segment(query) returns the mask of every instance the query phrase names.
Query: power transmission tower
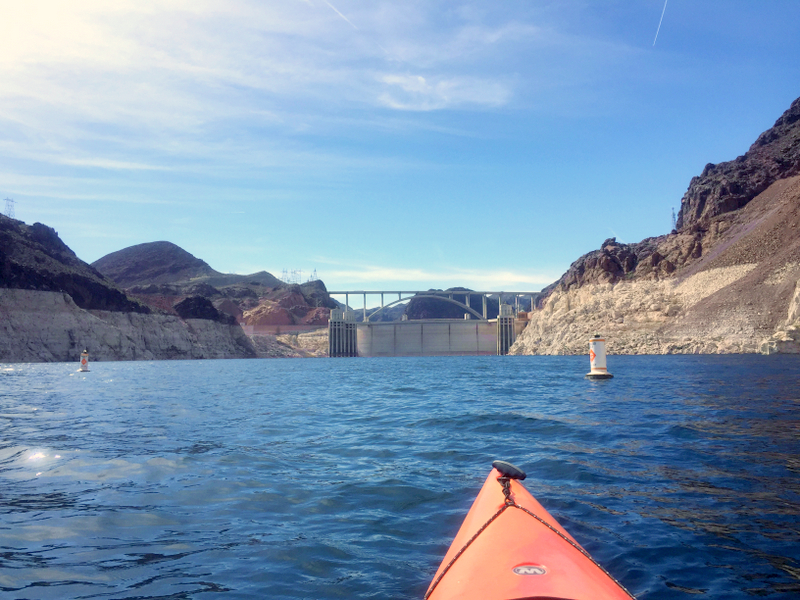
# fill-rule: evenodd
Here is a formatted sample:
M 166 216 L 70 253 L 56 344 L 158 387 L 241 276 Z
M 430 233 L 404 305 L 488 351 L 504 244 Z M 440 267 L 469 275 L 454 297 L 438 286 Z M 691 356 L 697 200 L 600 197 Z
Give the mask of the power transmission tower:
M 672 229 L 675 230 L 676 228 L 676 216 L 674 206 L 672 209 Z
M 9 198 L 5 198 L 5 215 L 10 218 L 15 219 L 15 211 L 14 207 L 15 201 Z
M 283 269 L 282 273 L 281 280 L 285 283 L 292 285 L 301 283 L 302 272 L 301 270 L 293 269 L 291 270 Z

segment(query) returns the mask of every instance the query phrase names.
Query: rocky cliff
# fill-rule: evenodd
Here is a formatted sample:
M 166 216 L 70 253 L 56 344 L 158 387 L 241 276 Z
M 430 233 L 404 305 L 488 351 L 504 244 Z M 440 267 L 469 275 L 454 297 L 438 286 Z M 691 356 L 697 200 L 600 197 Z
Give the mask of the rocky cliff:
M 682 200 L 677 223 L 678 230 L 707 224 L 711 218 L 741 208 L 776 181 L 800 174 L 800 98 L 798 98 L 770 129 L 761 134 L 746 153 L 732 161 L 716 164 L 707 164 L 700 176 L 693 178 L 687 191 Z
M 37 223 L 32 226 L 0 215 L 0 362 L 77 361 L 81 350 L 88 349 L 93 360 L 122 360 L 254 357 L 257 353 L 252 343 L 230 317 L 221 314 L 208 302 L 201 298 L 188 301 L 180 307 L 184 319 L 176 314 L 160 314 L 129 297 L 96 269 L 77 258 L 50 227 Z
M 205 262 L 172 243 L 163 241 L 136 245 L 107 255 L 91 265 L 125 290 L 129 296 L 156 311 L 167 314 L 176 314 L 184 318 L 203 318 L 228 322 L 233 321 L 256 328 L 275 328 L 288 325 L 295 326 L 321 327 L 327 324 L 330 309 L 336 307 L 322 281 L 317 280 L 298 285 L 288 285 L 265 271 L 248 275 L 224 274 L 214 270 Z
M 149 313 L 148 307 L 131 300 L 110 281 L 94 268 L 79 259 L 59 237 L 55 230 L 40 223 L 29 226 L 23 222 L 0 215 L 0 288 L 7 288 L 64 292 L 70 295 L 77 306 L 84 309 L 97 309 Z
M 227 358 L 249 358 L 257 356 L 254 347 L 240 327 L 206 319 L 184 319 L 169 315 L 114 311 L 84 310 L 76 305 L 68 293 L 13 289 L 0 289 L 0 362 L 77 362 L 82 349 L 88 349 L 91 361 Z
M 770 129 L 762 134 L 746 154 L 730 162 L 706 166 L 701 175 L 693 178 L 682 202 L 677 231 L 634 244 L 622 244 L 611 238 L 598 249 L 579 258 L 558 281 L 545 289 L 538 310 L 531 312 L 529 324 L 510 352 L 514 354 L 547 354 L 586 353 L 588 337 L 599 332 L 607 337 L 609 353 L 663 353 L 800 352 L 800 323 L 798 319 L 800 286 L 800 98 Z

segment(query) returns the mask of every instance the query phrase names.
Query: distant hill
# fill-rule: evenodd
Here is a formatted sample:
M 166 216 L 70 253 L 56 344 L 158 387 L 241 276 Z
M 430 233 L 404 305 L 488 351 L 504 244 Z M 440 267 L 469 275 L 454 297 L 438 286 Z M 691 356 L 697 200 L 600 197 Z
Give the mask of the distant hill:
M 205 262 L 171 242 L 159 241 L 132 246 L 105 256 L 93 263 L 94 267 L 126 290 L 130 295 L 156 310 L 182 316 L 192 315 L 199 318 L 208 313 L 210 305 L 242 324 L 263 328 L 293 326 L 321 327 L 327 323 L 330 309 L 336 307 L 322 281 L 312 281 L 299 285 L 286 284 L 265 270 L 248 275 L 226 274 L 216 271 Z
M 265 270 L 251 275 L 224 274 L 213 269 L 205 262 L 173 243 L 166 241 L 160 241 L 135 245 L 109 254 L 92 263 L 92 266 L 124 288 L 164 284 L 194 284 L 205 283 L 212 286 L 223 286 L 246 283 L 267 287 L 278 287 L 284 284 Z
M 254 345 L 232 318 L 220 313 L 210 303 L 195 299 L 181 304 L 170 314 L 154 311 L 149 306 L 130 297 L 93 267 L 80 260 L 51 227 L 38 223 L 31 225 L 0 215 L 0 362 L 26 362 L 77 361 L 82 350 L 88 349 L 93 361 L 216 358 L 248 358 L 258 356 Z
M 410 320 L 443 318 L 456 319 L 463 319 L 465 313 L 464 309 L 443 299 L 439 299 L 427 297 L 414 298 L 407 304 L 406 313 Z M 444 291 L 453 292 L 453 300 L 467 304 L 467 292 L 473 291 L 462 287 L 449 288 Z M 499 301 L 495 298 L 487 298 L 487 318 L 492 319 L 497 318 L 499 311 Z M 483 314 L 483 301 L 481 296 L 472 294 L 469 298 L 469 306 L 479 314 Z M 440 292 L 443 290 L 430 290 Z
M 146 313 L 150 310 L 145 306 L 131 300 L 109 280 L 94 268 L 78 258 L 74 253 L 60 238 L 54 229 L 40 223 L 29 224 L 0 215 L 0 288 L 61 292 L 68 293 L 77 306 L 83 309 L 90 309 Z
M 197 258 L 173 243 L 165 241 L 160 241 L 135 245 L 109 254 L 94 262 L 92 266 L 124 288 L 146 284 L 156 284 L 180 282 L 198 278 L 221 275 L 202 260 Z

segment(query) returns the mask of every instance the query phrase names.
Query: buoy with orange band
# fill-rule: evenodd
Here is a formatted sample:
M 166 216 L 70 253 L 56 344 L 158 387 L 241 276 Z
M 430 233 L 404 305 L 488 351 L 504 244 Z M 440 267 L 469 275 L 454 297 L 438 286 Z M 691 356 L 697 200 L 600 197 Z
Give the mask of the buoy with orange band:
M 562 600 L 630 600 L 634 597 L 585 551 L 520 483 L 525 477 L 524 471 L 504 461 L 494 461 L 492 469 L 442 562 L 425 596 L 424 600 L 532 600 L 537 599 Z
M 614 377 L 608 372 L 606 362 L 605 340 L 599 334 L 595 334 L 589 341 L 590 372 L 585 377 L 591 379 L 609 379 Z
M 88 363 L 88 350 L 84 349 L 84 350 L 81 354 L 80 365 L 79 372 L 89 372 Z

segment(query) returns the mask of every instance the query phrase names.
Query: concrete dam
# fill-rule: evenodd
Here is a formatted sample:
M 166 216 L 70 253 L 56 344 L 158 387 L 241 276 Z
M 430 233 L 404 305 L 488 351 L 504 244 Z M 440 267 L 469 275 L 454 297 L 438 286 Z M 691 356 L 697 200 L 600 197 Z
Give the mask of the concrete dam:
M 329 357 L 356 357 L 490 355 L 505 355 L 527 322 L 527 318 L 516 318 L 525 314 L 515 310 L 511 305 L 501 303 L 497 319 L 486 319 L 486 296 L 492 293 L 471 292 L 471 295 L 484 295 L 484 314 L 477 313 L 467 305 L 446 297 L 434 296 L 429 292 L 425 292 L 425 297 L 438 297 L 463 307 L 465 311 L 465 319 L 421 319 L 383 322 L 370 322 L 364 309 L 365 322 L 356 322 L 354 311 L 332 310 L 329 323 Z M 408 299 L 401 298 L 391 304 Z

